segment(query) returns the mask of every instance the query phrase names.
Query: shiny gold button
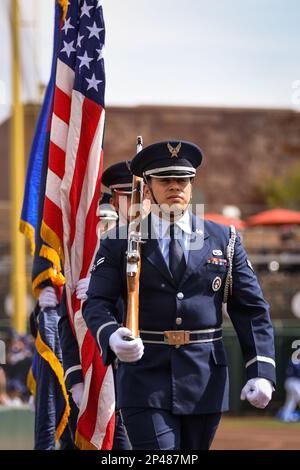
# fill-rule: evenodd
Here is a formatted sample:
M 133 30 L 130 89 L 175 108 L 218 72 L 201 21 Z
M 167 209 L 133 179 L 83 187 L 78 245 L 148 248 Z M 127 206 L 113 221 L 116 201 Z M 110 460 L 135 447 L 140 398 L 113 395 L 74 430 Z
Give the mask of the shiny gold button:
M 177 317 L 175 321 L 176 323 L 176 325 L 181 325 L 182 323 L 182 318 L 178 317 Z

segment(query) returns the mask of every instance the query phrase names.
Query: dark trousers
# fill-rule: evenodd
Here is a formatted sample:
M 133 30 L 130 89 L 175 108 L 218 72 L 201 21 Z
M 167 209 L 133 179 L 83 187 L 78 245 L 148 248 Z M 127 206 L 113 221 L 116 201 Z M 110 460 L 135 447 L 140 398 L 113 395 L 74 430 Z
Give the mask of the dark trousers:
M 133 450 L 208 450 L 212 442 L 219 423 L 221 418 L 221 413 L 194 415 L 175 415 L 167 410 L 152 408 L 122 408 L 122 413 L 123 421 Z
M 128 439 L 125 427 L 122 421 L 122 418 L 119 411 L 117 409 L 116 411 L 116 417 L 114 437 L 112 450 L 131 450 L 131 446 Z
M 117 409 L 116 408 L 115 421 L 115 427 L 113 445 L 112 450 L 131 450 L 131 446 L 129 441 L 128 438 L 125 427 L 123 423 L 122 417 L 119 410 Z M 115 388 L 115 393 L 117 393 L 116 382 L 117 363 L 117 359 L 113 364 L 113 372 Z

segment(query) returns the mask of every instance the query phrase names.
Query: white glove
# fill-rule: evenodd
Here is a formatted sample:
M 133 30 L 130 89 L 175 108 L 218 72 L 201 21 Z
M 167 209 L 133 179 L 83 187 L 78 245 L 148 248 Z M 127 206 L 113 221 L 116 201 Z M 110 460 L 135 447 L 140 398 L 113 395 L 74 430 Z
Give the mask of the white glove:
M 41 290 L 38 301 L 39 305 L 42 309 L 49 307 L 55 307 L 59 303 L 58 302 L 54 287 L 48 286 Z
M 74 402 L 79 409 L 82 401 L 84 390 L 84 384 L 81 382 L 74 385 L 73 386 L 70 390 Z
M 76 287 L 76 295 L 77 299 L 81 300 L 85 300 L 87 299 L 87 295 L 86 293 L 88 289 L 90 280 L 90 277 L 86 277 L 86 278 L 81 279 L 77 282 Z
M 133 340 L 129 341 L 124 340 L 123 338 L 128 336 L 132 336 L 132 332 L 127 328 L 121 327 L 112 334 L 109 339 L 109 345 L 116 355 L 120 361 L 125 362 L 135 362 L 141 359 L 143 355 L 144 351 L 144 346 L 141 338 L 137 338 Z
M 273 390 L 273 386 L 271 382 L 264 378 L 253 378 L 248 381 L 242 390 L 240 398 L 243 400 L 247 399 L 254 407 L 261 408 L 265 408 L 268 404 L 271 399 Z

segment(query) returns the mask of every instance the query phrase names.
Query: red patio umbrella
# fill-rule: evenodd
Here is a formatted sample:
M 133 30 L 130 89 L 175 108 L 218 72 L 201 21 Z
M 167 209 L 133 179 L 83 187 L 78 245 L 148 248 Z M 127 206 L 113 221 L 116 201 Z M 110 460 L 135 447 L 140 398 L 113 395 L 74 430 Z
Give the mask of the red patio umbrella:
M 204 215 L 204 219 L 206 220 L 210 220 L 214 222 L 222 224 L 226 226 L 234 225 L 235 226 L 237 230 L 241 230 L 245 228 L 245 222 L 239 219 L 234 218 L 225 216 L 221 214 L 215 213 L 205 213 Z
M 261 226 L 269 225 L 267 226 L 276 225 L 285 225 L 300 224 L 300 212 L 284 209 L 277 208 L 279 209 L 274 209 L 262 212 L 254 215 L 248 218 L 246 222 L 247 226 L 251 227 L 263 225 Z

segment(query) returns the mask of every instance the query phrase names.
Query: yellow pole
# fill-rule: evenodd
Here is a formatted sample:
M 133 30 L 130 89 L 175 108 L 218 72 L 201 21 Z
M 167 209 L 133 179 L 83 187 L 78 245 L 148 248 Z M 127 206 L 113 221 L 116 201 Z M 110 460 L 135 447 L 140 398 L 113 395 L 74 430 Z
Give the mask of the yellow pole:
M 20 40 L 19 36 L 20 24 L 19 7 L 18 0 L 11 0 L 12 36 L 12 98 L 11 141 L 10 172 L 11 214 L 11 291 L 13 299 L 13 325 L 17 332 L 21 334 L 26 333 L 26 286 L 25 263 L 25 240 L 23 235 L 19 231 L 19 224 L 24 186 L 24 124 L 23 109 L 21 101 L 20 64 Z

